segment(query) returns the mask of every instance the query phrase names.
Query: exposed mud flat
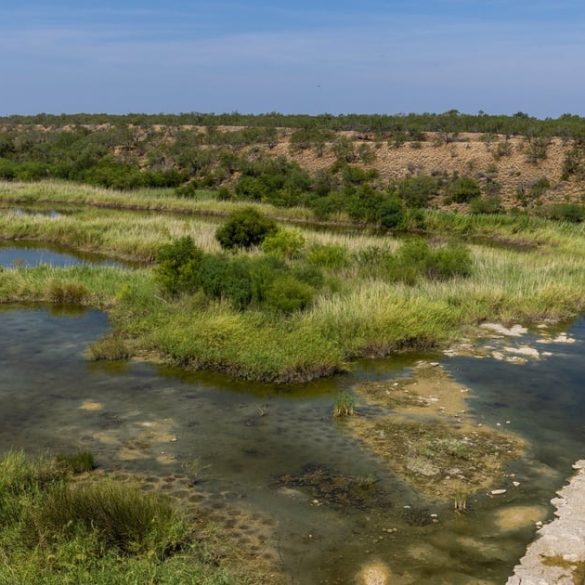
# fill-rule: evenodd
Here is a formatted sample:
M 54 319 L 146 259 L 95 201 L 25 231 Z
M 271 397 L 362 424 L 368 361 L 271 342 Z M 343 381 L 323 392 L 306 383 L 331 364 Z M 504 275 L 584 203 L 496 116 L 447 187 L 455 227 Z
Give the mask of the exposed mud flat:
M 552 504 L 556 507 L 555 520 L 539 529 L 537 540 L 529 546 L 526 554 L 515 569 L 513 576 L 508 580 L 507 585 L 573 585 L 582 584 L 585 580 L 585 459 L 574 465 L 578 472 L 566 487 L 558 492 L 558 497 L 552 500 Z
M 516 435 L 486 427 L 476 421 L 467 409 L 466 398 L 469 390 L 454 381 L 437 363 L 421 363 L 415 370 L 414 377 L 396 381 L 368 383 L 361 385 L 358 390 L 368 403 L 379 407 L 370 415 L 367 406 L 348 420 L 348 428 L 370 448 L 387 462 L 393 471 L 425 495 L 440 499 L 464 498 L 468 494 L 489 489 L 503 477 L 506 465 L 522 455 L 525 445 L 524 441 Z

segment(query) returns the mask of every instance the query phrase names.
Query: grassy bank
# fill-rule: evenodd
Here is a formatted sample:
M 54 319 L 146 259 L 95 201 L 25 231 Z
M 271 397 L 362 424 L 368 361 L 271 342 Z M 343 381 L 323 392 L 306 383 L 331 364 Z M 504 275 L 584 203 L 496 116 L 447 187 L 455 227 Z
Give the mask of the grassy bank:
M 117 342 L 98 346 L 93 357 L 106 359 L 124 355 L 150 355 L 193 369 L 209 368 L 249 379 L 280 382 L 308 380 L 344 369 L 352 359 L 367 356 L 383 356 L 399 350 L 435 347 L 470 332 L 483 320 L 536 322 L 547 319 L 564 319 L 578 314 L 585 306 L 585 238 L 582 227 L 533 219 L 505 217 L 464 217 L 442 214 L 429 214 L 428 222 L 441 237 L 451 234 L 466 237 L 483 234 L 493 240 L 531 243 L 537 247 L 506 248 L 489 243 L 470 246 L 473 268 L 470 276 L 446 280 L 420 279 L 410 285 L 370 269 L 372 252 L 393 254 L 401 243 L 386 237 L 343 235 L 303 230 L 304 244 L 298 263 L 304 263 L 316 246 L 335 246 L 345 260 L 336 266 L 321 266 L 325 281 L 306 310 L 283 314 L 254 306 L 238 311 L 227 298 L 214 299 L 200 293 L 168 298 L 161 290 L 150 267 L 132 271 L 85 265 L 61 270 L 45 267 L 4 270 L 0 275 L 0 301 L 5 302 L 72 302 L 109 309 Z M 139 214 L 89 211 L 69 216 L 52 217 L 5 214 L 0 217 L 0 239 L 35 239 L 142 260 L 151 260 L 161 244 L 189 234 L 205 252 L 217 254 L 217 242 L 212 238 L 217 225 L 191 219 L 183 220 L 171 216 L 145 217 Z M 233 258 L 259 258 L 265 255 L 257 249 L 236 253 Z
M 147 231 L 153 230 L 164 238 L 191 235 L 196 239 L 199 245 L 216 247 L 213 234 L 215 223 L 207 222 L 206 232 L 198 237 L 196 233 L 183 231 L 181 222 L 189 221 L 191 215 L 198 219 L 199 230 L 206 223 L 205 218 L 225 218 L 236 210 L 249 206 L 250 202 L 219 201 L 214 191 L 200 191 L 196 199 L 178 197 L 172 189 L 142 189 L 131 191 L 119 191 L 68 182 L 50 181 L 23 183 L 0 181 L 0 205 L 16 207 L 20 206 L 40 205 L 52 207 L 69 206 L 83 210 L 91 217 L 87 210 L 93 208 L 103 210 L 92 216 L 97 219 L 108 217 L 106 210 L 118 210 L 156 212 L 164 212 L 175 216 L 179 220 L 175 224 L 167 219 L 158 228 L 155 220 L 161 217 L 142 218 Z M 556 245 L 569 242 L 577 238 L 585 240 L 585 224 L 556 222 L 534 216 L 502 214 L 488 215 L 474 215 L 427 210 L 423 212 L 426 233 L 463 237 L 474 236 L 504 239 L 503 243 L 521 244 L 544 243 Z M 352 223 L 346 214 L 340 212 L 327 221 L 318 220 L 310 209 L 300 207 L 292 208 L 275 207 L 267 204 L 255 203 L 254 207 L 267 216 L 281 222 L 307 224 L 307 232 L 311 234 L 311 226 L 359 228 L 359 224 Z M 153 234 L 150 252 L 144 253 L 140 257 L 152 257 L 154 247 L 159 243 Z M 73 245 L 91 245 L 91 230 L 86 240 L 74 241 Z M 130 215 L 133 227 L 137 225 L 140 216 Z M 104 226 L 97 224 L 96 229 L 101 232 Z M 95 246 L 104 245 L 103 241 L 97 241 Z M 133 254 L 131 246 L 127 252 L 129 256 Z M 119 243 L 122 238 L 119 234 L 115 238 Z M 141 235 L 140 241 L 144 243 L 145 235 Z M 116 253 L 116 249 L 107 249 L 111 253 Z M 123 225 L 124 230 L 128 231 L 129 225 Z M 415 226 L 410 226 L 416 231 L 421 231 Z
M 167 585 L 190 582 L 205 585 L 226 585 L 239 582 L 220 566 L 214 553 L 214 541 L 195 529 L 195 524 L 168 498 L 143 492 L 135 487 L 112 480 L 92 478 L 92 457 L 85 453 L 83 457 L 37 458 L 27 457 L 21 452 L 11 452 L 0 459 L 0 583 L 14 585 L 41 583 L 48 585 L 76 584 L 101 585 L 155 583 Z
M 220 201 L 216 199 L 213 192 L 199 191 L 198 197 L 193 199 L 177 197 L 174 189 L 141 189 L 130 191 L 121 191 L 62 181 L 47 181 L 31 183 L 24 183 L 0 181 L 0 202 L 22 204 L 70 205 L 111 209 L 154 211 L 175 213 L 183 215 L 194 215 L 204 217 L 226 217 L 236 209 L 250 205 L 247 201 L 240 202 Z M 301 223 L 320 223 L 324 224 L 349 223 L 347 217 L 334 218 L 328 222 L 317 222 L 311 210 L 302 207 L 286 208 L 278 208 L 268 204 L 255 204 L 264 214 L 279 220 Z

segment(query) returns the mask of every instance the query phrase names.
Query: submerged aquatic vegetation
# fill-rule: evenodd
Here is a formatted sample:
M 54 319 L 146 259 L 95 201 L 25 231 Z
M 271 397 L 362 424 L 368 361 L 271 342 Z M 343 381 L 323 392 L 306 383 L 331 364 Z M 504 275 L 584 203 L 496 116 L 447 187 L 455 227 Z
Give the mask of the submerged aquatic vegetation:
M 375 476 L 359 477 L 342 474 L 324 465 L 316 464 L 306 464 L 296 475 L 286 474 L 278 477 L 278 484 L 283 487 L 303 488 L 309 491 L 315 505 L 325 505 L 345 508 L 350 507 L 362 510 L 381 507 L 388 508 L 393 505 L 389 495 L 378 484 L 378 480 Z

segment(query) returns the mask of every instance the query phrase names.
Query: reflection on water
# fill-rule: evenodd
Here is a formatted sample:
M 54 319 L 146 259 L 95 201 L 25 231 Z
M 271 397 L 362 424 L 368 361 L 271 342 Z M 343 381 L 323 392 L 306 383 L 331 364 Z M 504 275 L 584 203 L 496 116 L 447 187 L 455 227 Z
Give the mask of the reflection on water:
M 259 512 L 272 518 L 284 568 L 299 583 L 351 583 L 366 562 L 382 561 L 392 569 L 394 583 L 503 583 L 534 533 L 532 525 L 517 530 L 510 518 L 497 516 L 498 507 L 513 505 L 530 517 L 535 505 L 546 505 L 563 476 L 582 445 L 585 402 L 582 380 L 583 344 L 564 348 L 561 355 L 521 367 L 489 360 L 454 358 L 444 365 L 458 378 L 474 390 L 473 406 L 480 416 L 495 423 L 505 419 L 534 441 L 533 461 L 514 468 L 521 486 L 501 500 L 480 497 L 470 502 L 471 512 L 456 516 L 450 503 L 440 507 L 419 497 L 390 472 L 330 415 L 335 392 L 341 387 L 349 387 L 360 379 L 401 376 L 412 359 L 364 364 L 355 375 L 285 389 L 228 380 L 218 375 L 197 375 L 141 363 L 94 365 L 83 359 L 84 348 L 108 329 L 105 315 L 94 311 L 73 315 L 56 315 L 43 308 L 0 310 L 0 448 L 23 447 L 30 450 L 88 448 L 95 452 L 99 464 L 161 474 L 175 473 L 197 464 L 206 491 L 235 494 L 239 504 L 249 512 Z M 368 476 L 378 479 L 375 490 L 364 499 L 354 500 L 345 487 Z M 585 337 L 582 324 L 572 331 L 579 339 Z M 315 472 L 320 473 L 321 485 L 312 485 Z M 430 513 L 438 514 L 439 523 L 431 523 Z
M 49 244 L 24 241 L 10 242 L 0 242 L 0 267 L 11 268 L 33 267 L 44 264 L 56 267 L 68 267 L 83 264 L 89 264 L 105 266 L 120 267 L 127 265 L 100 255 L 84 253 L 69 250 L 66 248 Z

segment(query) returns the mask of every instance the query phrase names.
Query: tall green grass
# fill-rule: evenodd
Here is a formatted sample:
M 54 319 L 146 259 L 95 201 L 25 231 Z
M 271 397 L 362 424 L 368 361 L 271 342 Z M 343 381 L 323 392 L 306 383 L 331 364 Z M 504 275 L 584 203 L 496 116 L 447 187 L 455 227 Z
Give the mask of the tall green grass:
M 187 215 L 195 215 L 215 217 L 226 217 L 235 210 L 250 206 L 249 202 L 240 202 L 220 201 L 203 191 L 197 199 L 188 199 L 175 196 L 174 189 L 140 189 L 132 191 L 119 191 L 62 181 L 46 181 L 35 183 L 17 183 L 0 181 L 0 202 L 22 204 L 72 205 L 79 206 L 118 209 L 172 212 Z M 273 218 L 303 223 L 315 221 L 312 212 L 306 208 L 279 208 L 266 204 L 255 204 L 259 211 Z
M 105 480 L 74 480 L 68 466 L 58 459 L 46 457 L 32 458 L 21 452 L 11 452 L 0 458 L 0 585 L 62 584 L 129 585 L 152 583 L 168 585 L 190 582 L 212 585 L 228 585 L 235 582 L 217 563 L 209 562 L 205 551 L 197 542 L 196 535 L 176 507 L 166 498 L 152 494 L 146 494 L 134 487 Z

